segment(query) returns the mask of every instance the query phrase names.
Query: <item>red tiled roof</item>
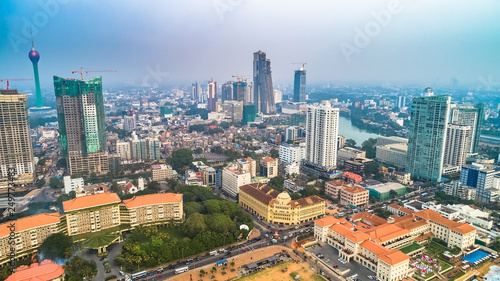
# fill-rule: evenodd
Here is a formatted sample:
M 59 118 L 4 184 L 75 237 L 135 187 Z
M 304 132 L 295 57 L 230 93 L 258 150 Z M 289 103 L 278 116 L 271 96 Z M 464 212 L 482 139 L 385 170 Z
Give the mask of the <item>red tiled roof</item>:
M 94 195 L 78 197 L 71 200 L 65 201 L 63 203 L 64 210 L 65 212 L 94 207 L 122 202 L 116 193 L 103 193 Z
M 335 224 L 330 227 L 330 229 L 338 233 L 348 239 L 356 243 L 357 243 L 361 242 L 370 238 L 366 233 L 360 232 L 356 232 L 347 228 L 344 226 L 339 224 Z
M 17 268 L 16 272 L 9 276 L 5 281 L 49 281 L 59 277 L 64 274 L 64 270 L 62 266 L 55 263 L 49 260 L 45 260 L 38 264 L 33 264 L 30 266 L 21 266 Z
M 394 249 L 384 254 L 378 255 L 378 258 L 391 265 L 395 265 L 405 261 L 408 261 L 410 258 L 411 257 L 398 250 Z
M 413 214 L 414 212 L 414 211 L 399 205 L 395 203 L 393 203 L 388 206 L 392 208 L 400 211 L 407 214 Z
M 326 217 L 319 219 L 315 220 L 314 222 L 322 227 L 329 226 L 333 224 L 336 224 L 340 222 L 340 221 L 332 216 L 326 216 Z
M 477 229 L 473 227 L 466 223 L 461 223 L 450 220 L 442 216 L 438 213 L 434 211 L 429 209 L 427 209 L 414 213 L 414 215 L 433 222 L 443 225 L 449 228 L 454 231 L 458 232 L 462 234 L 465 234 L 476 230 Z
M 356 193 L 364 192 L 369 193 L 369 191 L 361 187 L 357 186 L 352 186 L 344 188 L 341 192 Z
M 15 223 L 15 231 L 18 232 L 33 228 L 60 222 L 60 216 L 57 212 L 55 213 L 44 213 L 36 215 L 20 218 L 14 221 Z M 7 222 L 0 225 L 0 238 L 5 236 L 10 235 L 11 231 L 9 228 L 11 222 Z
M 133 198 L 123 201 L 123 203 L 128 209 L 140 207 L 150 205 L 160 204 L 173 203 L 178 203 L 182 201 L 183 196 L 182 194 L 166 193 L 161 194 L 153 194 L 138 196 L 133 197 Z

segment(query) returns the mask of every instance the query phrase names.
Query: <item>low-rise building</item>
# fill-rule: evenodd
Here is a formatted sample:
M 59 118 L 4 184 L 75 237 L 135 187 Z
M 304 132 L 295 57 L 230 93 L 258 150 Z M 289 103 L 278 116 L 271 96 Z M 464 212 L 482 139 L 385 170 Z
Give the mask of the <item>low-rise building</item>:
M 63 281 L 65 276 L 65 272 L 63 267 L 50 260 L 45 260 L 40 263 L 34 263 L 29 266 L 25 265 L 19 266 L 13 274 L 8 277 L 5 281 Z
M 24 256 L 32 254 L 41 244 L 46 238 L 52 234 L 57 233 L 62 231 L 62 227 L 60 223 L 60 215 L 57 213 L 44 213 L 36 215 L 21 218 L 16 220 L 14 229 L 10 227 L 12 222 L 7 222 L 0 225 L 0 263 L 8 262 L 11 254 L 11 247 L 13 247 L 16 258 L 20 258 Z M 11 241 L 9 237 L 14 230 L 15 236 L 14 241 Z M 13 242 L 16 244 L 11 244 Z
M 173 171 L 171 166 L 169 165 L 164 164 L 161 164 L 157 165 L 153 165 L 151 166 L 152 170 L 152 177 L 153 181 L 164 181 L 173 177 Z
M 251 174 L 248 172 L 244 172 L 240 170 L 233 166 L 223 168 L 222 177 L 222 191 L 235 198 L 239 192 L 239 188 L 244 185 L 251 183 Z
M 339 198 L 341 190 L 346 187 L 353 186 L 342 180 L 334 180 L 325 183 L 325 194 L 330 195 L 332 198 L 337 199 Z
M 372 197 L 376 198 L 380 201 L 384 201 L 390 199 L 391 197 L 391 190 L 394 190 L 398 196 L 403 195 L 406 193 L 406 187 L 398 183 L 393 182 L 383 183 L 377 182 L 374 184 L 366 184 L 362 186 L 367 189 L 370 193 L 370 197 Z
M 256 183 L 252 183 L 240 187 L 239 198 L 239 203 L 242 207 L 266 221 L 270 223 L 274 223 L 286 225 L 295 225 L 310 221 L 324 216 L 325 212 L 325 201 L 316 195 L 296 200 L 292 200 L 289 194 L 285 191 L 280 193 L 264 184 Z
M 64 176 L 63 180 L 64 184 L 64 189 L 66 194 L 68 194 L 72 191 L 76 192 L 74 193 L 79 193 L 83 191 L 84 183 L 84 182 L 83 178 L 73 178 L 72 180 L 71 176 Z
M 305 157 L 306 149 L 305 142 L 301 142 L 303 143 L 295 144 L 284 144 L 279 147 L 279 160 L 284 163 L 287 164 L 296 163 L 300 165 L 300 164 Z
M 172 220 L 179 221 L 183 218 L 183 194 L 165 193 L 161 194 L 152 194 L 134 197 L 123 201 L 122 205 L 125 207 L 125 211 L 121 213 L 123 223 L 129 223 L 132 227 L 145 224 L 163 224 Z
M 363 206 L 368 204 L 369 200 L 369 191 L 361 187 L 357 186 L 350 186 L 352 187 L 347 187 L 343 188 L 340 192 L 340 204 L 342 205 L 346 205 Z
M 399 169 L 404 170 L 406 166 L 406 159 L 408 146 L 407 143 L 394 143 L 396 144 L 377 145 L 376 150 L 376 158 L 379 162 L 395 167 Z
M 350 147 L 346 147 L 339 149 L 337 153 L 337 164 L 340 165 L 344 165 L 344 161 L 352 160 L 360 158 L 364 158 L 366 157 L 366 153 L 365 151 Z
M 67 227 L 67 233 L 70 236 L 92 232 L 96 232 L 110 228 L 115 227 L 120 225 L 120 199 L 116 193 L 103 193 L 99 194 L 79 197 L 63 202 L 64 211 L 66 215 Z
M 344 172 L 342 176 L 342 179 L 347 182 L 353 184 L 358 184 L 362 181 L 362 177 L 359 175 L 354 173 L 348 172 Z
M 274 159 L 268 156 L 266 156 L 261 159 L 260 166 L 260 175 L 269 178 L 273 178 L 277 176 L 278 174 L 278 159 Z

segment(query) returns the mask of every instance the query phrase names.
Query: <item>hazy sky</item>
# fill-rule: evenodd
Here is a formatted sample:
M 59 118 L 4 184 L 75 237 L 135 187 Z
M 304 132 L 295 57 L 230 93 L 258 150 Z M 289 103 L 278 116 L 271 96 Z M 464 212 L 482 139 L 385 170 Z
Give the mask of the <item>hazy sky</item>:
M 118 73 L 98 73 L 93 75 L 103 75 L 104 83 L 136 85 L 159 82 L 172 84 L 213 79 L 222 82 L 230 80 L 232 75 L 252 75 L 252 52 L 264 50 L 271 61 L 274 83 L 292 83 L 295 62 L 307 62 L 307 83 L 342 82 L 408 83 L 425 86 L 437 83 L 448 83 L 455 76 L 461 84 L 478 83 L 481 77 L 500 82 L 500 0 L 473 1 L 429 0 L 398 1 L 308 0 L 181 0 L 141 1 L 54 0 L 24 1 L 7 0 L 2 2 L 0 14 L 0 26 L 2 37 L 0 41 L 0 78 L 33 78 L 32 69 L 28 56 L 31 45 L 28 26 L 32 25 L 35 45 L 41 56 L 39 64 L 42 87 L 51 87 L 53 75 L 76 77 L 70 73 L 82 66 L 91 69 L 115 69 Z M 30 86 L 22 82 L 12 83 L 20 88 Z

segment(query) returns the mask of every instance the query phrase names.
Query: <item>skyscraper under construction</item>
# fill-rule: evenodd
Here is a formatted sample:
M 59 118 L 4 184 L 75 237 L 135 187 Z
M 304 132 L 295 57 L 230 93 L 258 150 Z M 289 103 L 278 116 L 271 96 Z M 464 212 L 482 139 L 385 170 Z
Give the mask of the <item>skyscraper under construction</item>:
M 276 107 L 274 99 L 273 83 L 272 81 L 270 61 L 269 59 L 266 59 L 266 52 L 259 51 L 254 53 L 253 69 L 254 89 L 254 102 L 258 107 L 261 112 L 265 114 L 272 114 L 276 113 Z
M 0 90 L 0 187 L 5 187 L 10 184 L 17 185 L 26 185 L 34 182 L 34 175 L 35 165 L 33 161 L 33 153 L 28 114 L 27 101 L 27 94 L 18 94 L 17 90 Z M 13 182 L 8 178 L 14 178 Z
M 66 79 L 60 77 L 54 76 L 54 84 L 56 99 L 61 145 L 62 151 L 67 160 L 67 166 L 70 174 L 79 173 L 94 173 L 101 174 L 109 171 L 109 166 L 106 148 L 105 114 L 104 110 L 102 88 L 102 78 L 98 77 L 88 80 Z

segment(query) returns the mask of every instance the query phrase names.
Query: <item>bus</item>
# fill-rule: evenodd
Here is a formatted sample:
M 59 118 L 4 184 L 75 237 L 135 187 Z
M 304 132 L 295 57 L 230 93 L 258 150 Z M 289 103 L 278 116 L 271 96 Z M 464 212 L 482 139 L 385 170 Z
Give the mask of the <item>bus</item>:
M 188 266 L 184 267 L 183 267 L 175 269 L 175 274 L 179 274 L 185 272 L 189 270 Z
M 216 262 L 216 266 L 221 266 L 228 263 L 227 259 L 226 259 Z
M 147 276 L 147 272 L 145 271 L 140 271 L 142 272 L 138 272 L 134 274 L 132 274 L 132 280 L 143 277 L 146 277 Z

